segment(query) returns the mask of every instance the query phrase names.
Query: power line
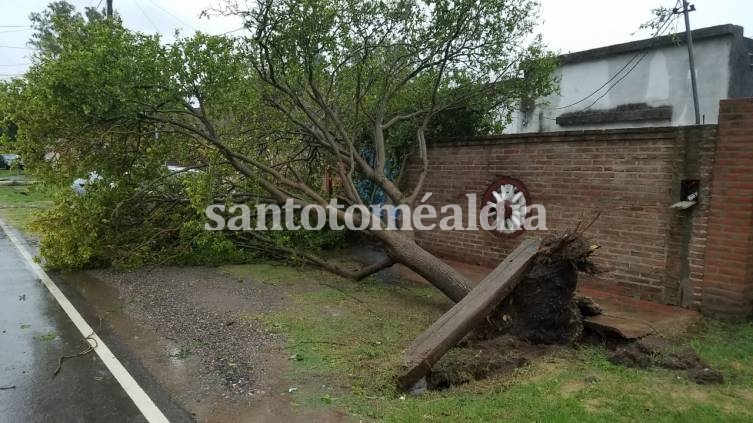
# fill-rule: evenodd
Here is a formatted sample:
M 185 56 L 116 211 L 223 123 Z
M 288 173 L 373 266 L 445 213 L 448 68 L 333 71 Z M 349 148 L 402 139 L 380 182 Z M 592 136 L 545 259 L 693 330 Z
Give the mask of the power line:
M 28 25 L 0 25 L 0 28 L 30 28 L 30 26 Z
M 640 62 L 647 53 L 648 52 L 641 53 L 639 52 L 634 55 L 618 71 L 603 84 L 595 90 L 589 94 L 577 101 L 568 105 L 551 108 L 546 108 L 549 110 L 560 110 L 568 108 L 583 102 L 595 95 L 615 79 L 639 56 L 641 57 L 636 64 Z M 660 35 L 661 37 L 664 30 L 668 28 L 668 24 L 674 20 L 672 19 L 667 19 L 656 32 L 653 37 L 655 41 Z M 653 48 L 654 42 L 647 50 Z M 628 72 L 635 68 L 635 64 Z M 675 3 L 679 5 L 679 0 Z M 624 79 L 624 75 L 620 80 Z M 603 94 L 599 99 L 603 98 Z
M 134 2 L 137 7 L 156 32 L 158 33 L 160 32 L 154 22 L 150 19 L 148 15 L 141 6 L 138 0 L 134 0 Z
M 637 66 L 648 54 L 643 54 L 628 71 L 613 84 L 601 95 L 594 100 L 594 101 L 582 110 L 587 110 L 594 106 L 597 102 L 607 95 L 610 91 L 631 73 Z
M 175 20 L 180 23 L 186 26 L 195 31 L 196 31 L 196 28 L 189 24 L 160 5 L 154 0 L 149 0 L 152 4 L 170 16 Z
M 17 64 L 0 64 L 0 67 L 15 67 L 24 66 L 28 66 L 32 63 L 19 63 Z
M 17 29 L 7 30 L 0 31 L 0 33 L 10 33 L 21 32 L 30 31 L 33 29 L 31 28 L 25 28 L 21 29 Z
M 233 30 L 227 31 L 216 35 L 219 36 L 226 35 L 232 33 L 240 31 L 244 29 L 246 29 L 245 25 L 241 27 Z
M 549 108 L 549 110 L 559 110 L 568 108 L 581 103 L 587 100 L 591 97 L 596 94 L 600 91 L 621 74 L 640 54 L 641 53 L 637 53 L 621 68 L 609 79 L 602 85 L 592 92 L 586 96 L 575 102 L 564 106 Z
M 656 43 L 657 37 L 652 44 L 646 51 L 625 74 L 616 81 L 601 95 L 595 100 L 585 108 L 582 110 L 587 110 L 594 106 L 597 102 L 607 95 L 612 89 L 628 76 L 649 53 Z M 673 20 L 672 19 L 668 19 L 667 23 Z
M 656 44 L 659 38 L 665 34 L 663 33 L 671 27 L 668 25 L 676 19 L 670 18 L 664 22 L 656 32 L 653 38 L 653 42 L 645 49 L 643 53 L 637 53 L 617 72 L 606 82 L 595 91 L 583 98 L 569 105 L 555 108 L 549 108 L 549 110 L 559 110 L 579 104 L 587 100 L 597 93 L 612 81 L 619 76 L 622 71 L 628 67 L 637 57 L 638 59 L 633 65 L 598 97 L 591 103 L 582 110 L 588 110 L 596 104 L 600 100 L 605 97 L 608 93 L 631 73 L 650 52 L 650 51 Z M 556 121 L 556 119 L 542 114 L 542 117 L 549 120 Z
M 16 49 L 29 50 L 36 50 L 36 49 L 28 47 L 10 46 L 4 45 L 0 45 L 0 48 Z

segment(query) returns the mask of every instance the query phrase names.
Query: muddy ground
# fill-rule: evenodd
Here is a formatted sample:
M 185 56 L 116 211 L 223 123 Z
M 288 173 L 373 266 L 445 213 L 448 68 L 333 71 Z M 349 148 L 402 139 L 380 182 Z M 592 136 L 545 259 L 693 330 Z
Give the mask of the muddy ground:
M 342 421 L 344 414 L 332 409 L 305 409 L 296 403 L 294 387 L 301 388 L 300 381 L 288 380 L 290 362 L 282 336 L 267 330 L 259 316 L 273 312 L 286 303 L 287 295 L 281 287 L 223 274 L 218 269 L 165 267 L 126 272 L 104 270 L 70 273 L 63 276 L 102 317 L 102 322 L 111 328 L 141 360 L 145 368 L 173 393 L 175 399 L 200 422 L 246 421 L 251 422 Z

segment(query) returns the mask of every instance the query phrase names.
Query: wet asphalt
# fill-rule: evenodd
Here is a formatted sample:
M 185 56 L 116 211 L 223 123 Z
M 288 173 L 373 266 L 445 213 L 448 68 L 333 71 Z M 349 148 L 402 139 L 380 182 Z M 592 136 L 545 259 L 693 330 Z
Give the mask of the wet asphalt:
M 53 377 L 61 356 L 73 355 L 88 348 L 84 338 L 46 288 L 27 267 L 21 255 L 4 232 L 0 228 L 0 422 L 16 423 L 29 422 L 146 422 L 144 418 L 126 393 L 94 352 L 82 356 L 64 360 L 59 373 Z M 97 320 L 69 287 L 59 286 L 66 295 L 139 383 L 171 421 L 191 421 L 191 416 L 172 401 L 168 393 L 145 372 L 140 364 Z

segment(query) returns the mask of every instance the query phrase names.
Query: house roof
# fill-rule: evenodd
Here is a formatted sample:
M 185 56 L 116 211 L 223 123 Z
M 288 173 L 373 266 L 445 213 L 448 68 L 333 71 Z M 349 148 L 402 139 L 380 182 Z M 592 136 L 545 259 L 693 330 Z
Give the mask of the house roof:
M 559 57 L 561 64 L 568 64 L 596 60 L 611 56 L 628 53 L 631 53 L 670 46 L 685 42 L 685 31 L 680 33 L 672 34 L 659 37 L 618 44 L 577 52 L 561 55 Z M 729 36 L 743 38 L 743 27 L 731 24 L 725 24 L 697 29 L 692 31 L 693 42 L 708 39 Z

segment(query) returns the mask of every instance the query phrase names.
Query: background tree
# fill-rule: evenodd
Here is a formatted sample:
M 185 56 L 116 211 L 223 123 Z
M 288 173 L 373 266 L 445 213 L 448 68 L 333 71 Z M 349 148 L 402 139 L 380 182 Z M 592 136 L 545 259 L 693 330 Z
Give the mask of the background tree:
M 60 53 L 62 48 L 59 43 L 58 40 L 62 32 L 71 30 L 77 27 L 81 27 L 84 22 L 93 22 L 105 20 L 105 16 L 95 8 L 89 7 L 85 8 L 84 14 L 78 13 L 73 5 L 63 0 L 50 3 L 44 11 L 37 13 L 32 13 L 29 18 L 31 22 L 32 27 L 35 31 L 29 44 L 39 50 L 47 57 L 56 55 Z

